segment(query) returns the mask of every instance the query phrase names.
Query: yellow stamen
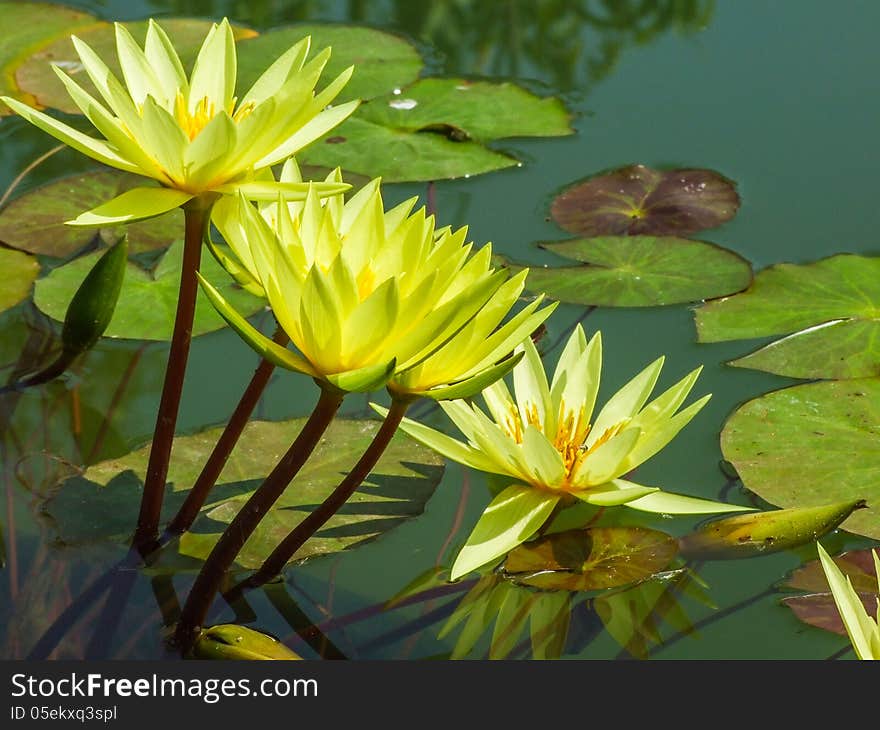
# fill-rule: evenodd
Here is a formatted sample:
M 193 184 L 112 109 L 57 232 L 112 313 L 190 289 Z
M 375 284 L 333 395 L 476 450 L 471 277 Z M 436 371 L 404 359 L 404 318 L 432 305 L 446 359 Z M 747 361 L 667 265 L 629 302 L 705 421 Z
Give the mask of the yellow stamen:
M 375 273 L 369 264 L 361 272 L 357 279 L 359 300 L 363 301 L 375 290 L 376 278 Z
M 175 100 L 174 109 L 174 117 L 190 141 L 194 140 L 198 135 L 217 114 L 216 105 L 206 96 L 199 101 L 192 112 L 188 108 L 187 102 L 182 92 L 178 90 Z M 239 123 L 253 112 L 256 105 L 252 102 L 247 103 L 233 113 L 237 99 L 233 99 L 230 103 L 227 112 L 235 123 Z
M 521 444 L 523 440 L 523 428 L 520 414 L 516 406 L 511 403 L 508 408 L 508 414 L 501 425 L 505 431 L 517 444 Z

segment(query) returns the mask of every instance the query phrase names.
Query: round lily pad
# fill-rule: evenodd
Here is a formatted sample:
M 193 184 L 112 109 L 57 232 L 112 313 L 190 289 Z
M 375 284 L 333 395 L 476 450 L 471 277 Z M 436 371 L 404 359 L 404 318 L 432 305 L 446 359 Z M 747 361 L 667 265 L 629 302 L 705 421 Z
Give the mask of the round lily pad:
M 295 555 L 296 560 L 346 549 L 375 538 L 422 511 L 443 473 L 443 460 L 432 451 L 398 433 L 371 474 L 346 505 Z M 127 542 L 136 522 L 150 445 L 124 456 L 97 464 L 64 483 L 44 508 L 54 521 L 59 540 L 66 544 L 84 544 L 106 541 Z M 336 420 L 293 482 L 239 554 L 238 565 L 248 568 L 257 568 L 284 536 L 331 493 L 369 444 L 379 426 L 378 420 Z M 305 422 L 305 418 L 279 422 L 253 421 L 247 425 L 194 529 L 181 537 L 178 548 L 182 556 L 199 559 L 206 557 L 221 532 L 289 447 Z M 217 428 L 175 438 L 164 507 L 166 519 L 173 514 L 194 482 L 222 430 Z
M 772 504 L 782 507 L 818 506 L 837 501 L 867 500 L 867 508 L 855 511 L 841 526 L 848 531 L 877 539 L 880 535 L 880 379 L 869 379 L 821 382 L 792 387 L 773 392 L 744 404 L 727 420 L 721 435 L 721 446 L 725 458 L 733 463 L 745 486 Z
M 369 99 L 408 85 L 418 78 L 423 62 L 417 50 L 406 40 L 393 34 L 365 27 L 322 24 L 299 24 L 273 30 L 238 44 L 237 51 L 239 67 L 237 88 L 240 94 L 248 89 L 265 69 L 270 61 L 276 58 L 305 36 L 311 36 L 309 59 L 328 46 L 332 49 L 331 56 L 322 73 L 323 83 L 327 83 L 348 67 L 354 65 L 354 73 L 334 103 L 340 103 L 353 99 Z
M 804 565 L 795 571 L 781 584 L 781 588 L 805 591 L 808 595 L 791 596 L 783 599 L 782 603 L 790 608 L 798 619 L 807 624 L 846 636 L 846 630 L 829 587 L 828 582 L 820 562 L 816 560 Z M 876 615 L 880 592 L 871 549 L 847 552 L 834 558 L 835 563 L 850 580 L 869 615 Z
M 733 182 L 716 172 L 704 169 L 679 169 L 660 171 L 641 165 L 630 165 L 589 179 L 567 188 L 552 203 L 551 214 L 556 223 L 569 232 L 582 236 L 633 235 L 643 234 L 684 236 L 720 225 L 734 216 L 739 208 L 740 201 Z
M 517 583 L 545 589 L 577 591 L 604 589 L 629 584 L 649 577 L 665 569 L 679 552 L 676 539 L 665 533 L 641 527 L 599 527 L 562 532 L 521 545 L 508 553 L 503 569 Z
M 93 240 L 97 231 L 93 228 L 65 225 L 65 222 L 133 187 L 155 184 L 145 178 L 113 170 L 102 169 L 66 177 L 31 190 L 15 199 L 0 211 L 0 241 L 9 246 L 29 252 L 61 258 L 73 256 Z M 184 218 L 182 210 L 177 209 L 158 217 L 126 226 L 100 229 L 101 238 L 109 243 L 115 241 L 124 233 L 128 234 L 130 252 L 137 253 L 167 247 L 184 232 Z
M 859 378 L 880 374 L 880 258 L 841 254 L 804 265 L 782 264 L 772 266 L 758 273 L 751 287 L 741 294 L 701 306 L 695 314 L 698 337 L 701 342 L 709 342 L 789 335 L 729 364 L 797 378 Z
M 14 306 L 27 297 L 40 270 L 40 266 L 36 259 L 22 252 L 0 248 L 0 271 L 2 275 L 0 279 L 0 312 L 10 308 Z
M 532 292 L 543 292 L 554 299 L 575 304 L 624 307 L 654 306 L 696 301 L 730 294 L 746 288 L 751 281 L 751 267 L 747 261 L 732 251 L 710 243 L 672 237 L 633 236 L 587 238 L 540 244 L 541 248 L 585 265 L 568 267 L 530 267 L 526 285 Z M 513 269 L 520 270 L 523 266 L 511 265 Z
M 179 289 L 183 249 L 183 243 L 179 240 L 169 248 L 152 271 L 146 271 L 130 261 L 114 313 L 104 337 L 150 340 L 171 340 Z M 96 252 L 76 259 L 70 263 L 55 269 L 46 277 L 38 281 L 35 288 L 35 303 L 40 310 L 54 319 L 63 321 L 70 300 L 100 254 Z M 265 302 L 241 289 L 209 254 L 202 255 L 201 273 L 218 288 L 230 304 L 244 316 L 249 316 L 265 306 Z M 196 336 L 219 329 L 225 324 L 208 300 L 200 293 L 197 302 L 192 335 Z
M 302 152 L 302 159 L 309 163 L 344 169 L 373 177 L 381 176 L 385 182 L 423 181 L 470 176 L 517 165 L 517 160 L 483 145 L 501 138 L 536 136 L 559 136 L 571 134 L 570 115 L 559 99 L 539 97 L 513 84 L 430 78 L 421 80 L 397 94 L 393 93 L 364 103 L 352 117 Z
M 73 114 L 81 113 L 51 67 L 52 63 L 60 66 L 82 87 L 97 98 L 101 98 L 82 66 L 68 32 L 50 42 L 39 45 L 12 67 L 17 86 L 32 97 L 38 106 L 51 107 Z M 211 25 L 211 21 L 195 19 L 173 18 L 160 18 L 159 22 L 170 38 L 186 69 L 190 68 Z M 122 72 L 117 60 L 114 26 L 110 23 L 98 21 L 91 26 L 77 30 L 75 35 L 91 47 L 117 77 L 122 81 Z M 123 23 L 138 43 L 143 46 L 148 24 L 147 20 Z M 233 25 L 233 33 L 237 39 L 254 37 L 257 32 Z
M 0 42 L 0 94 L 10 96 L 32 105 L 36 104 L 35 98 L 16 84 L 15 69 L 34 49 L 49 45 L 59 39 L 65 39 L 72 33 L 79 33 L 98 25 L 106 25 L 92 15 L 56 4 L 32 2 L 0 2 L 0 16 L 3 20 Z M 5 104 L 0 103 L 0 117 L 14 113 Z

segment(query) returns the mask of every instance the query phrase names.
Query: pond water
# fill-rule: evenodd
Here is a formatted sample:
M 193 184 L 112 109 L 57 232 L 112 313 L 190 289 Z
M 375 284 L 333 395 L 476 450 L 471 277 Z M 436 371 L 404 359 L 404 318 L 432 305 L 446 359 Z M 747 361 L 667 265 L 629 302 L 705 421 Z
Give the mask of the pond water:
M 874 143 L 880 105 L 873 71 L 880 6 L 870 3 L 661 0 L 654 2 L 393 2 L 149 1 L 96 0 L 66 3 L 106 19 L 182 16 L 229 19 L 260 31 L 303 20 L 354 23 L 389 30 L 411 40 L 428 61 L 424 74 L 512 80 L 542 95 L 559 95 L 573 114 L 573 136 L 507 140 L 492 145 L 523 161 L 520 167 L 431 184 L 430 196 L 442 224 L 469 226 L 469 237 L 523 263 L 559 264 L 534 244 L 569 237 L 549 219 L 549 203 L 570 182 L 635 162 L 658 168 L 709 168 L 736 182 L 742 203 L 734 220 L 695 236 L 729 248 L 749 260 L 755 271 L 778 262 L 808 262 L 840 252 L 877 254 L 875 197 L 880 148 Z M 92 464 L 144 445 L 152 433 L 167 348 L 160 344 L 104 339 L 77 367 L 70 379 L 25 394 L 3 439 L 2 463 L 6 558 L 0 581 L 0 628 L 3 657 L 24 657 L 63 608 L 121 554 L 121 548 L 64 546 L 41 500 L 79 455 Z M 239 621 L 284 638 L 306 657 L 315 651 L 295 635 L 297 625 L 316 623 L 343 655 L 353 658 L 428 658 L 448 656 L 457 637 L 437 635 L 458 601 L 458 592 L 384 611 L 382 604 L 437 564 L 448 565 L 490 498 L 483 475 L 451 463 L 422 513 L 363 546 L 288 568 L 283 586 L 251 593 L 236 612 L 218 601 L 212 620 Z M 713 393 L 713 399 L 685 431 L 638 472 L 639 480 L 696 496 L 771 507 L 720 471 L 719 433 L 727 417 L 744 401 L 800 381 L 724 364 L 752 349 L 741 342 L 698 344 L 691 305 L 631 309 L 562 304 L 549 322 L 546 346 L 554 345 L 581 318 L 588 333 L 600 328 L 606 349 L 600 403 L 658 354 L 668 357 L 659 386 L 667 386 L 699 364 L 705 365 L 695 393 Z M 816 557 L 813 542 L 803 547 L 746 560 L 709 561 L 695 566 L 712 607 L 685 595 L 677 598 L 694 631 L 667 615 L 647 652 L 655 658 L 852 658 L 845 638 L 800 624 L 774 587 L 789 571 Z M 92 607 L 51 656 L 165 657 L 154 591 L 169 587 L 140 574 L 124 607 Z M 227 328 L 194 339 L 178 429 L 187 434 L 225 421 L 255 365 L 255 355 Z M 14 116 L 0 121 L 0 190 L 55 141 Z M 583 601 L 575 608 L 564 657 L 611 659 L 630 656 Z M 273 420 L 308 415 L 317 390 L 305 379 L 277 372 L 258 408 L 258 417 Z M 66 150 L 42 165 L 16 188 L 17 195 L 67 172 L 90 168 L 84 158 Z M 23 305 L 1 316 L 3 365 L 12 363 L 22 344 Z M 692 518 L 639 517 L 637 524 L 681 535 L 700 521 Z M 838 530 L 822 541 L 833 552 L 875 545 L 867 538 Z M 424 182 L 387 185 L 386 203 L 430 194 Z M 632 6 L 632 16 L 618 26 L 599 21 L 621 5 Z M 358 395 L 343 406 L 346 415 L 364 415 L 365 399 Z M 117 609 L 122 619 L 105 644 L 92 638 L 116 621 Z M 172 579 L 181 596 L 193 577 L 185 571 Z M 489 649 L 485 636 L 468 656 L 483 657 Z M 526 641 L 511 656 L 530 657 Z M 445 429 L 443 420 L 431 412 L 427 421 Z M 107 410 L 112 411 L 111 427 L 102 428 Z

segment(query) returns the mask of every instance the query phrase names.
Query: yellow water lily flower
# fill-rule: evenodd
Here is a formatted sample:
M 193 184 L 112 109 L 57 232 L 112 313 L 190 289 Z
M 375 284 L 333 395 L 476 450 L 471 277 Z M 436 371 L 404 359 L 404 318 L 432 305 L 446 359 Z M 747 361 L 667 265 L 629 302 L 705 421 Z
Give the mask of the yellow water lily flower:
M 58 67 L 53 67 L 75 103 L 104 138 L 91 137 L 10 97 L 0 97 L 13 110 L 39 128 L 86 155 L 109 166 L 157 180 L 162 186 L 133 189 L 71 221 L 75 225 L 102 225 L 128 222 L 154 216 L 183 205 L 196 196 L 213 196 L 238 192 L 251 199 L 304 198 L 308 186 L 255 179 L 255 172 L 286 159 L 348 117 L 359 103 L 355 101 L 328 108 L 352 74 L 350 67 L 316 94 L 314 88 L 331 52 L 327 48 L 306 64 L 311 39 L 305 38 L 281 55 L 242 96 L 235 96 L 237 65 L 233 32 L 227 19 L 213 25 L 202 44 L 189 79 L 169 38 L 157 23 L 150 19 L 143 50 L 122 24 L 115 24 L 117 54 L 125 84 L 121 82 L 91 48 L 75 36 L 71 37 L 84 68 L 103 100 L 102 104 Z M 348 186 L 324 186 L 323 193 L 338 192 Z
M 296 351 L 281 347 L 262 335 L 228 305 L 206 280 L 202 286 L 219 312 L 257 352 L 281 367 L 304 373 L 346 391 L 368 391 L 386 385 L 399 400 L 424 395 L 435 398 L 463 397 L 477 392 L 509 370 L 516 361 L 508 357 L 518 342 L 548 317 L 553 306 L 540 309 L 540 297 L 503 323 L 523 289 L 526 271 L 508 280 L 506 271 L 491 268 L 491 244 L 473 253 L 465 229 L 435 228 L 434 218 L 422 208 L 414 212 L 415 197 L 385 212 L 378 179 L 371 181 L 346 202 L 340 194 L 320 200 L 313 191 L 303 203 L 281 201 L 256 207 L 240 196 L 237 201 L 223 200 L 215 207 L 213 219 L 239 260 L 224 264 L 248 289 L 265 292 L 280 326 L 287 332 Z M 281 174 L 282 182 L 299 179 L 294 161 L 287 162 Z M 332 172 L 327 181 L 342 180 L 339 171 Z
M 819 557 L 837 607 L 857 657 L 862 660 L 880 660 L 880 600 L 878 600 L 876 619 L 872 618 L 865 608 L 849 577 L 845 576 L 821 544 L 817 543 Z M 873 555 L 876 575 L 880 580 L 880 559 L 875 549 Z
M 665 358 L 658 358 L 624 386 L 593 416 L 602 366 L 601 335 L 597 332 L 589 342 L 579 324 L 566 344 L 549 384 L 540 357 L 530 338 L 521 345 L 522 360 L 512 370 L 516 399 L 501 379 L 482 391 L 490 416 L 477 405 L 457 399 L 440 405 L 467 439 L 467 444 L 409 419 L 400 426 L 410 436 L 447 457 L 473 468 L 507 477 L 513 482 L 491 501 L 452 568 L 452 580 L 495 559 L 531 537 L 551 516 L 557 508 L 577 499 L 597 506 L 623 505 L 648 512 L 690 514 L 739 511 L 747 508 L 665 492 L 624 479 L 626 474 L 662 449 L 699 411 L 709 399 L 709 395 L 678 411 L 699 376 L 699 367 L 649 403 Z

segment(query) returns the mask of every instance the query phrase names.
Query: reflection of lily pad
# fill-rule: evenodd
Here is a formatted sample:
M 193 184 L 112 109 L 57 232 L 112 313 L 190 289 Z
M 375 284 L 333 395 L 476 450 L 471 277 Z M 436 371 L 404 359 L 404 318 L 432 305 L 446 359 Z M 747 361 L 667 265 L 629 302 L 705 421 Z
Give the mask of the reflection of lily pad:
M 676 540 L 665 533 L 641 527 L 599 527 L 563 532 L 521 545 L 509 553 L 503 568 L 516 582 L 540 588 L 576 591 L 604 589 L 629 584 L 649 577 L 665 569 L 679 552 Z
M 431 451 L 400 435 L 396 436 L 371 475 L 342 510 L 296 555 L 297 559 L 343 550 L 378 536 L 412 516 L 420 514 L 443 473 L 442 460 Z M 135 524 L 149 452 L 148 446 L 120 458 L 106 461 L 87 469 L 83 476 L 67 481 L 45 507 L 55 520 L 60 539 L 67 544 L 107 540 L 126 540 Z M 336 420 L 303 469 L 240 553 L 239 564 L 244 567 L 257 567 L 273 547 L 316 506 L 325 499 L 366 448 L 378 429 L 378 421 Z M 278 422 L 251 422 L 245 429 L 239 446 L 232 454 L 193 532 L 181 536 L 180 553 L 204 559 L 225 526 L 294 440 L 305 419 Z M 222 429 L 216 428 L 193 435 L 176 437 L 168 478 L 170 492 L 166 501 L 172 510 L 194 482 Z
M 733 252 L 713 244 L 671 237 L 633 236 L 587 238 L 541 244 L 542 248 L 566 258 L 581 262 L 586 265 L 567 267 L 531 267 L 527 281 L 528 288 L 564 302 L 588 305 L 630 307 L 664 305 L 701 300 L 721 296 L 744 289 L 751 282 L 751 269 L 748 262 Z
M 307 162 L 332 167 L 336 166 L 373 177 L 380 176 L 387 182 L 415 181 L 452 178 L 478 174 L 516 165 L 516 159 L 487 148 L 483 144 L 502 138 L 532 136 L 558 136 L 571 134 L 570 116 L 559 99 L 539 97 L 510 83 L 471 82 L 466 80 L 428 78 L 417 82 L 400 93 L 374 99 L 362 105 L 355 115 L 303 152 L 302 159 Z
M 64 258 L 71 256 L 92 241 L 95 235 L 95 229 L 65 225 L 65 222 L 133 187 L 152 184 L 144 178 L 108 169 L 103 169 L 63 178 L 34 189 L 15 199 L 0 212 L 0 240 L 12 247 L 35 253 Z M 166 247 L 182 235 L 184 227 L 182 210 L 177 209 L 161 216 L 124 227 L 101 229 L 101 236 L 108 242 L 114 241 L 124 232 L 128 233 L 130 252 L 135 253 Z
M 72 114 L 81 113 L 71 99 L 64 86 L 51 69 L 51 63 L 58 64 L 91 94 L 100 97 L 84 70 L 69 36 L 66 32 L 62 37 L 32 49 L 29 55 L 14 66 L 14 77 L 19 88 L 32 96 L 39 106 L 53 107 Z M 172 18 L 161 18 L 159 22 L 170 38 L 180 56 L 185 68 L 190 68 L 211 24 L 208 20 Z M 96 22 L 91 26 L 77 30 L 75 34 L 93 49 L 97 54 L 121 80 L 122 74 L 116 58 L 115 32 L 112 23 Z M 147 21 L 123 23 L 139 44 L 143 45 L 146 34 Z M 254 31 L 233 26 L 234 36 L 239 39 L 257 35 Z
M 857 378 L 880 374 L 880 259 L 844 254 L 803 265 L 781 264 L 770 267 L 758 273 L 752 286 L 742 294 L 710 303 L 696 310 L 696 322 L 700 342 L 711 342 L 781 335 L 787 336 L 731 363 L 736 366 L 758 369 L 790 377 L 807 378 Z
M 792 596 L 783 599 L 782 603 L 788 606 L 798 618 L 806 624 L 844 635 L 846 631 L 835 603 L 821 565 L 818 560 L 807 563 L 795 571 L 779 586 L 788 589 L 807 591 L 809 595 Z M 880 589 L 875 571 L 872 550 L 849 551 L 834 558 L 834 562 L 851 581 L 869 615 L 876 616 Z
M 422 59 L 414 47 L 403 38 L 370 28 L 353 26 L 300 24 L 270 31 L 255 38 L 242 41 L 237 47 L 239 65 L 238 84 L 239 91 L 248 89 L 267 66 L 267 60 L 276 58 L 305 36 L 311 36 L 310 58 L 327 46 L 332 48 L 331 57 L 322 73 L 322 80 L 329 81 L 351 65 L 355 66 L 353 76 L 336 99 L 336 104 L 356 98 L 369 99 L 407 85 L 416 80 L 422 67 Z
M 0 312 L 12 307 L 24 299 L 30 291 L 31 287 L 39 272 L 40 267 L 36 259 L 21 252 L 4 249 L 0 249 L 0 271 L 2 275 L 0 279 Z
M 51 43 L 58 38 L 66 38 L 72 33 L 77 33 L 101 23 L 93 16 L 70 8 L 48 3 L 25 3 L 14 1 L 0 3 L 0 16 L 3 20 L 2 39 L 0 43 L 0 94 L 11 96 L 29 104 L 35 103 L 33 97 L 21 91 L 15 83 L 15 69 L 23 57 L 37 48 Z M 0 102 L 0 117 L 11 114 L 12 110 Z
M 773 392 L 744 404 L 727 421 L 721 435 L 721 446 L 725 458 L 732 462 L 746 487 L 771 503 L 783 507 L 819 506 L 833 501 L 866 500 L 869 507 L 854 512 L 842 525 L 845 530 L 874 538 L 880 538 L 880 389 L 880 379 L 870 379 L 825 382 L 802 385 Z
M 816 540 L 834 529 L 856 510 L 864 508 L 864 501 L 858 500 L 811 507 L 804 507 L 756 512 L 713 520 L 681 538 L 679 542 L 682 555 L 689 559 L 704 560 L 716 560 L 748 558 L 794 548 Z
M 655 170 L 642 165 L 631 165 L 592 178 L 568 188 L 555 199 L 551 207 L 552 218 L 565 230 L 584 236 L 623 235 L 687 235 L 717 226 L 733 217 L 739 208 L 739 198 L 733 182 L 710 170 L 696 169 Z
M 105 337 L 152 340 L 170 340 L 172 332 L 178 296 L 183 248 L 182 242 L 178 241 L 169 248 L 152 271 L 146 271 L 129 261 L 119 299 L 111 321 L 104 334 Z M 56 320 L 63 321 L 69 301 L 101 252 L 97 252 L 79 258 L 54 270 L 46 277 L 38 281 L 35 288 L 35 303 L 40 310 Z M 264 301 L 249 294 L 238 287 L 211 256 L 204 254 L 202 258 L 201 273 L 221 289 L 222 294 L 238 311 L 247 316 L 256 312 L 265 305 Z M 206 298 L 200 293 L 197 302 L 192 335 L 197 336 L 223 327 L 224 323 Z

